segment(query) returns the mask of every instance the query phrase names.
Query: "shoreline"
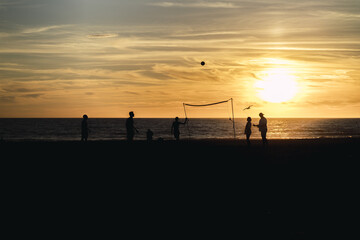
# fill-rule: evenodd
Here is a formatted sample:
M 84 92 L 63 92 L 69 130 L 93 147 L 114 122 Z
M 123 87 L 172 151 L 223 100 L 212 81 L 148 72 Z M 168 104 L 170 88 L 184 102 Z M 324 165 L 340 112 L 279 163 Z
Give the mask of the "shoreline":
M 319 141 L 325 140 L 325 141 L 329 140 L 333 140 L 338 141 L 336 140 L 356 139 L 360 139 L 360 136 L 354 136 L 356 137 L 350 136 L 345 137 L 343 136 L 338 136 L 336 137 L 315 137 L 293 138 L 268 138 L 268 141 L 276 141 L 274 142 L 283 141 L 312 141 L 321 140 Z M 57 142 L 62 143 L 72 143 L 81 142 L 80 140 L 70 139 L 0 139 L 0 143 L 19 142 L 17 143 L 26 142 L 33 142 L 44 143 L 48 142 L 55 143 Z M 214 141 L 215 142 L 222 141 L 226 142 L 239 141 L 246 141 L 246 137 L 238 138 L 240 137 L 232 138 L 224 138 L 220 137 L 216 138 L 211 137 L 207 138 L 190 138 L 184 137 L 178 142 L 210 142 Z M 127 142 L 126 138 L 102 139 L 93 139 L 89 138 L 87 142 Z M 166 142 L 175 142 L 174 138 L 170 139 L 166 138 L 161 138 L 165 143 Z M 148 142 L 144 139 L 136 139 L 132 142 L 138 143 L 143 142 Z M 255 137 L 250 139 L 250 141 L 261 141 L 261 137 Z M 157 142 L 160 138 L 159 139 L 153 139 L 152 142 Z

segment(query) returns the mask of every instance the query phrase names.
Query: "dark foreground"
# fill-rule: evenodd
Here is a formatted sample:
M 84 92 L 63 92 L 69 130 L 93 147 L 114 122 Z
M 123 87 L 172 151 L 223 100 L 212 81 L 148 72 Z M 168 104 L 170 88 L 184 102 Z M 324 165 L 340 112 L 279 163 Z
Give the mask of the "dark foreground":
M 129 144 L 123 141 L 69 142 L 1 142 L 0 147 L 2 154 L 2 194 L 4 215 L 10 227 L 15 227 L 14 235 L 21 229 L 31 236 L 70 236 L 75 237 L 94 236 L 104 239 L 110 233 L 119 238 L 199 238 L 212 237 L 224 239 L 303 239 L 322 238 L 338 234 L 343 238 L 357 229 L 356 221 L 351 220 L 358 210 L 358 166 L 360 139 L 317 139 L 313 140 L 270 140 L 268 148 L 263 148 L 261 142 L 254 140 L 250 148 L 241 140 L 199 140 L 176 142 L 171 141 L 150 143 L 139 141 Z
M 151 160 L 152 164 L 160 160 L 163 160 L 172 163 L 179 161 L 184 164 L 186 163 L 197 164 L 205 162 L 216 162 L 221 165 L 225 163 L 231 164 L 275 164 L 300 165 L 329 163 L 344 164 L 344 162 L 350 162 L 358 158 L 358 150 L 360 146 L 360 139 L 346 138 L 348 139 L 301 139 L 269 140 L 269 147 L 263 147 L 261 140 L 252 140 L 252 144 L 249 148 L 244 140 L 222 139 L 215 139 L 172 141 L 154 141 L 150 143 L 143 141 L 135 141 L 131 144 L 124 141 L 89 141 L 86 143 L 78 141 L 20 141 L 0 142 L 0 149 L 3 153 L 10 154 L 5 158 L 10 159 L 24 160 L 32 158 L 32 162 L 40 160 L 44 160 L 48 161 L 52 160 L 64 162 L 71 161 L 72 165 L 82 161 L 96 161 L 100 163 L 112 161 L 119 164 L 132 164 L 140 161 Z

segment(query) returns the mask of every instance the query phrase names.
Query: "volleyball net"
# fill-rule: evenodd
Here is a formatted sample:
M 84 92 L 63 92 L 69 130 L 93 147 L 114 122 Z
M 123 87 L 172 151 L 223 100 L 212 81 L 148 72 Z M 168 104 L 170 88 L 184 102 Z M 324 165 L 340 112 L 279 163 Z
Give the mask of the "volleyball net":
M 234 113 L 233 102 L 233 98 L 231 98 L 226 100 L 212 103 L 202 104 L 195 104 L 183 103 L 184 113 L 185 113 L 185 117 L 188 118 L 187 111 L 186 112 L 186 107 L 206 107 L 220 104 L 229 103 L 231 104 L 231 117 L 228 119 L 232 121 L 233 129 L 234 138 L 236 138 L 235 122 Z M 190 132 L 188 124 L 188 122 L 187 123 L 187 127 L 189 136 L 190 138 Z

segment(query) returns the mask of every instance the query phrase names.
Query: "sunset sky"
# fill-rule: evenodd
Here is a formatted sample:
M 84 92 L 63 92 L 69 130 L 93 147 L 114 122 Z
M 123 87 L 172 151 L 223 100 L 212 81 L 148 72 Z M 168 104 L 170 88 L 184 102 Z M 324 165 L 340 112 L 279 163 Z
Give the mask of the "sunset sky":
M 267 117 L 360 117 L 360 0 L 326 0 L 320 1 L 296 0 L 213 0 L 0 0 L 0 117 L 80 117 L 85 113 L 90 117 L 127 117 L 129 111 L 135 111 L 135 117 L 184 117 L 183 103 L 201 104 L 225 100 L 234 98 L 235 117 L 256 117 L 260 111 Z M 228 117 L 228 107 L 217 105 L 210 109 L 189 109 L 189 117 Z M 250 110 L 242 111 L 248 105 L 254 105 Z M 205 65 L 201 66 L 201 61 L 205 61 Z

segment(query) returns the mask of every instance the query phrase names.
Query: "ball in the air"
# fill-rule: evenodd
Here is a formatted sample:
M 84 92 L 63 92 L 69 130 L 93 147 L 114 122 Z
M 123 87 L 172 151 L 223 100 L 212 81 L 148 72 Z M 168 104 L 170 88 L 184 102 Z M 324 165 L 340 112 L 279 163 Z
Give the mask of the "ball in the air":
M 204 66 L 205 64 L 204 60 L 203 62 L 202 60 L 201 65 Z

